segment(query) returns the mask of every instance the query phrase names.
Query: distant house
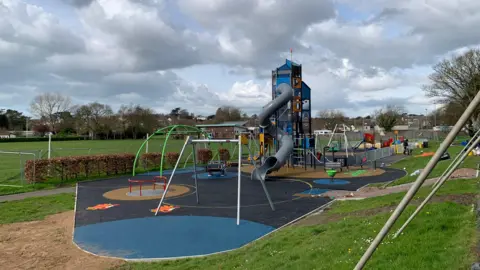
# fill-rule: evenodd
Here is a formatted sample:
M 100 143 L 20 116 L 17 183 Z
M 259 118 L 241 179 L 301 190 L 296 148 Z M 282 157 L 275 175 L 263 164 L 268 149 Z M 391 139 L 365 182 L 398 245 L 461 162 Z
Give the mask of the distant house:
M 4 130 L 0 130 L 0 139 L 13 138 L 17 137 L 13 134 L 13 132 L 8 131 Z
M 408 125 L 397 125 L 393 127 L 392 130 L 395 131 L 405 131 L 413 129 Z
M 246 125 L 248 121 L 233 121 L 231 122 L 226 122 L 219 124 L 205 124 L 195 125 L 199 128 L 210 134 L 217 139 L 232 139 L 237 137 L 240 133 L 244 132 L 248 132 Z
M 414 130 L 418 130 L 418 127 L 409 125 L 396 125 L 391 129 L 394 131 L 405 131 Z M 376 125 L 374 129 L 375 129 L 376 132 L 380 132 L 384 131 L 384 128 L 380 127 L 381 126 Z

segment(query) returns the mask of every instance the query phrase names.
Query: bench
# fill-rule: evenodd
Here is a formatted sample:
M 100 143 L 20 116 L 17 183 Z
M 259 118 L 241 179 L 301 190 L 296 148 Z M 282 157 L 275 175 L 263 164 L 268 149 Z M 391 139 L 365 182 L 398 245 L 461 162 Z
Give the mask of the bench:
M 340 168 L 341 171 L 343 167 L 343 164 L 340 162 L 326 162 L 325 165 L 325 170 L 328 169 L 336 169 Z
M 227 165 L 229 167 L 238 167 L 239 166 L 239 162 L 228 162 Z

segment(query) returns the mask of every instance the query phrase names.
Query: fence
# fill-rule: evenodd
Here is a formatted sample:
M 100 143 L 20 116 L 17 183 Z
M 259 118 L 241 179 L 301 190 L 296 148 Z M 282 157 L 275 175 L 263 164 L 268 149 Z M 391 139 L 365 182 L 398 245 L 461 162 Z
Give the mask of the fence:
M 361 142 L 363 138 L 363 134 L 358 132 L 348 132 L 344 134 L 342 133 L 336 133 L 332 135 L 317 135 L 315 138 L 315 150 L 318 152 L 322 152 L 324 147 L 328 146 L 330 140 L 330 147 L 335 141 L 340 151 L 352 151 L 352 148 L 356 146 Z M 345 139 L 345 134 L 347 138 L 347 142 Z
M 371 164 L 375 161 L 379 160 L 383 158 L 391 156 L 395 154 L 395 149 L 390 147 L 384 147 L 386 148 L 381 148 L 364 152 L 357 152 L 355 155 L 355 164 L 359 165 L 362 164 Z
M 37 160 L 40 156 L 40 151 L 24 152 L 0 151 L 0 186 L 20 187 L 26 184 L 27 182 L 25 178 L 25 164 L 27 160 Z M 35 172 L 32 173 L 35 175 Z

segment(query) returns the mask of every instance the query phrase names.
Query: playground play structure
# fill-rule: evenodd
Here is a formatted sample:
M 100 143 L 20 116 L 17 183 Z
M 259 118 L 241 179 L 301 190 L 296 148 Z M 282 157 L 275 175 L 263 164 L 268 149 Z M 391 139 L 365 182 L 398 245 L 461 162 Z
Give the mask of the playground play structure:
M 260 115 L 261 139 L 259 144 L 268 144 L 270 151 L 264 151 L 256 161 L 260 164 L 244 164 L 243 150 L 252 144 L 244 133 L 233 139 L 209 139 L 199 128 L 184 126 L 167 127 L 153 134 L 143 143 L 138 152 L 143 153 L 153 135 L 165 136 L 158 171 L 143 173 L 133 173 L 132 177 L 78 183 L 75 218 L 75 227 L 73 240 L 79 247 L 92 253 L 134 260 L 144 260 L 179 258 L 207 255 L 236 249 L 256 240 L 324 207 L 333 198 L 322 196 L 326 191 L 336 189 L 340 184 L 342 190 L 355 191 L 369 183 L 393 181 L 405 175 L 405 171 L 388 168 L 358 170 L 351 173 L 341 172 L 342 168 L 328 168 L 327 161 L 342 165 L 340 149 L 332 149 L 332 160 L 325 160 L 327 153 L 325 148 L 323 170 L 315 170 L 315 164 L 320 164 L 319 159 L 309 168 L 296 157 L 296 148 L 305 150 L 315 147 L 315 138 L 301 135 L 301 129 L 297 130 L 300 110 L 287 114 L 294 104 L 302 103 L 294 87 L 284 82 L 277 85 L 272 102 L 266 105 Z M 163 165 L 169 137 L 178 134 L 186 137 L 173 169 L 166 170 Z M 235 154 L 233 160 L 225 160 L 217 148 L 219 160 L 211 157 L 198 163 L 200 147 L 215 149 L 220 144 L 231 145 Z M 368 151 L 363 149 L 351 152 L 355 159 L 362 154 L 385 150 L 390 154 L 395 153 L 396 137 L 389 147 Z M 138 186 L 127 186 L 139 183 L 147 183 L 140 195 Z M 135 234 L 125 233 L 125 228 L 140 228 Z M 304 166 L 305 170 L 291 169 L 296 163 Z M 367 135 L 363 144 L 371 143 L 373 138 Z M 188 159 L 193 161 L 193 168 L 186 167 Z M 441 155 L 438 151 L 432 159 L 439 160 Z M 442 144 L 441 153 L 445 152 L 447 144 Z M 134 166 L 140 166 L 138 154 Z M 461 162 L 466 155 L 462 155 L 455 163 Z M 153 192 L 155 184 L 163 186 Z M 473 146 L 467 144 L 465 154 Z M 274 181 L 265 182 L 267 175 Z M 130 183 L 129 180 L 148 180 Z M 289 129 L 289 120 L 295 128 Z M 448 172 L 441 179 L 450 177 Z M 293 80 L 294 84 L 298 86 L 298 80 Z M 282 170 L 288 172 L 281 177 Z M 440 181 L 435 188 L 442 186 Z M 291 117 L 282 118 L 286 114 Z
M 266 181 L 267 176 L 285 166 L 289 168 L 297 168 L 302 167 L 306 172 L 308 167 L 315 169 L 319 166 L 323 167 L 323 171 L 335 169 L 341 170 L 359 167 L 363 170 L 366 165 L 376 168 L 375 160 L 397 153 L 401 153 L 403 138 L 392 138 L 384 142 L 376 143 L 374 134 L 365 133 L 360 141 L 353 143 L 349 141 L 345 132 L 348 128 L 344 125 L 336 125 L 326 145 L 322 145 L 321 135 L 312 135 L 311 124 L 311 90 L 306 83 L 302 81 L 302 66 L 286 59 L 285 64 L 272 71 L 272 101 L 265 105 L 259 116 L 259 134 L 249 133 L 251 132 L 239 134 L 240 144 L 230 144 L 230 153 L 234 156 L 240 145 L 244 145 L 244 152 L 248 152 L 248 158 L 243 163 L 251 163 L 253 168 L 250 172 L 254 180 Z M 205 139 L 203 146 L 207 148 L 211 135 L 196 127 L 177 125 L 158 130 L 148 137 L 138 151 L 134 164 L 134 177 L 140 155 L 143 151 L 148 149 L 148 141 L 154 136 L 165 136 L 160 157 L 160 175 L 163 175 L 164 161 L 169 138 L 174 135 L 190 136 L 194 139 Z M 215 151 L 206 169 L 210 174 L 217 173 L 224 174 L 229 166 L 226 160 L 221 160 L 219 151 Z M 187 164 L 193 160 L 194 153 L 192 152 L 181 157 L 183 164 L 178 164 L 179 168 L 186 168 Z M 333 139 L 339 128 L 343 129 L 342 139 L 338 141 Z
M 348 128 L 345 125 L 336 125 L 327 144 L 322 147 L 321 135 L 312 134 L 311 125 L 311 90 L 306 83 L 302 81 L 302 66 L 286 59 L 285 64 L 272 71 L 272 101 L 265 105 L 258 118 L 260 127 L 259 142 L 259 155 L 254 157 L 254 167 L 251 172 L 252 179 L 256 180 L 265 181 L 268 175 L 285 166 L 294 168 L 303 167 L 306 172 L 307 167 L 314 168 L 322 165 L 325 171 L 361 166 L 362 170 L 365 165 L 374 163 L 376 159 L 395 154 L 399 144 L 403 143 L 403 138 L 391 138 L 385 142 L 376 143 L 374 134 L 364 133 L 361 141 L 351 144 L 345 132 Z M 333 140 L 336 130 L 343 126 L 343 132 L 342 141 Z M 367 152 L 387 147 L 387 150 L 377 151 L 378 155 L 373 155 Z

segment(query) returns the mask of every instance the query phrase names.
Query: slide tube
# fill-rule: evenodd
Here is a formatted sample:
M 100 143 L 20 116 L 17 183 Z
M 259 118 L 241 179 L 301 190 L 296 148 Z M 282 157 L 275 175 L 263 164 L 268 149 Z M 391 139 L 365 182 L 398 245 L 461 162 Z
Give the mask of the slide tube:
M 274 171 L 277 171 L 285 164 L 292 153 L 293 149 L 293 139 L 286 133 L 278 127 L 272 124 L 270 117 L 277 111 L 293 99 L 293 89 L 289 84 L 282 83 L 276 89 L 282 94 L 267 104 L 262 112 L 259 116 L 260 127 L 264 128 L 264 132 L 272 136 L 276 136 L 278 142 L 280 147 L 275 155 L 267 157 L 261 165 L 253 170 L 252 175 L 252 180 L 256 180 L 265 181 L 266 175 Z

